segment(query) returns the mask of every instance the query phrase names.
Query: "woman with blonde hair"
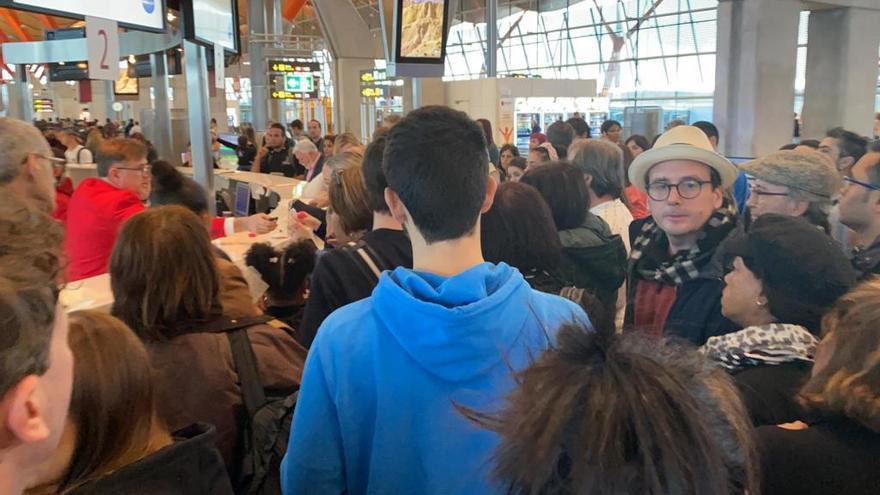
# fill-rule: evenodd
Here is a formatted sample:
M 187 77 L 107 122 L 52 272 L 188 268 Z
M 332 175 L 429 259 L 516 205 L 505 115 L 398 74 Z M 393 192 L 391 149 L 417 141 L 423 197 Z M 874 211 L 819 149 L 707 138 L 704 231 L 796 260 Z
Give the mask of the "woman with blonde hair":
M 362 142 L 352 133 L 346 132 L 335 137 L 333 144 L 333 155 L 346 152 L 355 152 L 361 154 L 364 152 L 364 147 Z
M 94 128 L 88 132 L 87 137 L 85 143 L 85 147 L 90 151 L 94 157 L 97 153 L 98 149 L 105 139 L 100 129 Z
M 365 186 L 362 170 L 362 155 L 349 152 L 345 152 L 339 155 L 340 160 L 331 160 L 328 190 L 329 206 L 327 218 L 327 242 L 336 247 L 358 241 L 372 226 L 372 212 L 367 202 Z
M 811 376 L 800 392 L 799 401 L 808 412 L 806 423 L 800 422 L 778 426 L 767 426 L 757 429 L 761 451 L 764 494 L 836 494 L 859 495 L 876 494 L 880 483 L 880 327 L 877 323 L 880 319 L 880 279 L 873 279 L 858 286 L 840 299 L 824 318 L 822 324 L 824 336 L 817 349 Z

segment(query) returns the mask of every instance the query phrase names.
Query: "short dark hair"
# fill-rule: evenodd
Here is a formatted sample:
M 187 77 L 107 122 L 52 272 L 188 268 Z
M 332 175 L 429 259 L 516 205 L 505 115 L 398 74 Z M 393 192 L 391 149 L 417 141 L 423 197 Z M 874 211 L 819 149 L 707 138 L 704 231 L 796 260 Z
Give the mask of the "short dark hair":
M 253 245 L 245 255 L 245 263 L 260 273 L 261 277 L 268 287 L 267 292 L 270 297 L 277 300 L 287 300 L 294 297 L 302 291 L 316 263 L 316 246 L 310 239 L 290 244 L 282 249 L 278 249 L 267 243 L 258 243 Z
M 706 136 L 710 138 L 715 137 L 718 141 L 720 138 L 719 129 L 712 123 L 707 121 L 699 121 L 692 124 L 693 126 L 698 128 L 703 131 Z
M 289 127 L 294 128 L 296 128 L 302 130 L 304 127 L 303 123 L 300 119 L 296 119 L 289 124 Z
M 513 144 L 505 144 L 500 148 L 499 152 L 499 156 L 505 152 L 505 151 L 509 151 L 512 153 L 513 157 L 518 157 L 520 156 L 519 149 Z
M 520 168 L 525 171 L 527 168 L 527 161 L 525 157 L 515 156 L 511 161 L 507 167 L 516 167 Z
M 615 120 L 606 120 L 601 124 L 600 130 L 602 134 L 607 134 L 615 125 L 622 129 L 621 123 Z
M 800 144 L 796 143 L 789 143 L 787 144 L 786 144 L 781 147 L 780 148 L 781 151 L 786 150 L 794 150 Z
M 559 231 L 572 229 L 583 224 L 590 206 L 589 194 L 583 175 L 580 170 L 570 164 L 562 162 L 552 162 L 527 171 L 520 181 L 536 188 L 550 208 L 556 227 Z
M 591 128 L 583 118 L 577 117 L 572 117 L 565 122 L 573 128 L 577 137 L 589 138 L 591 134 Z
M 500 185 L 496 193 L 492 208 L 481 217 L 481 241 L 484 258 L 488 261 L 496 263 L 505 262 L 523 272 L 533 269 L 555 270 L 562 261 L 562 249 L 550 209 L 541 195 L 535 188 L 522 182 L 507 182 Z
M 800 145 L 806 146 L 816 150 L 818 150 L 818 149 L 820 145 L 820 141 L 815 139 L 807 139 L 805 140 L 801 140 L 799 144 Z
M 362 163 L 363 174 L 366 190 L 366 199 L 371 211 L 380 213 L 389 214 L 390 210 L 384 199 L 384 191 L 387 186 L 387 182 L 382 167 L 384 152 L 387 140 L 387 133 L 383 133 L 377 135 L 371 143 L 367 146 Z
M 575 137 L 575 131 L 573 127 L 565 122 L 557 121 L 550 125 L 547 129 L 546 134 L 548 141 L 552 144 L 556 151 L 559 158 L 564 159 L 567 157 L 568 149 Z
M 846 130 L 842 127 L 837 127 L 827 131 L 826 136 L 838 140 L 838 146 L 841 157 L 851 157 L 857 162 L 867 151 L 868 143 L 868 139 L 851 131 Z
M 383 168 L 388 185 L 399 197 L 410 213 L 413 222 L 427 243 L 431 243 L 460 238 L 473 232 L 486 196 L 489 169 L 485 138 L 479 125 L 462 112 L 442 106 L 426 106 L 411 112 L 390 130 L 384 153 Z
M 204 188 L 192 179 L 185 176 L 169 163 L 161 160 L 152 163 L 152 185 L 150 199 L 151 204 L 155 206 L 174 205 L 181 205 L 200 216 L 208 210 L 208 199 Z

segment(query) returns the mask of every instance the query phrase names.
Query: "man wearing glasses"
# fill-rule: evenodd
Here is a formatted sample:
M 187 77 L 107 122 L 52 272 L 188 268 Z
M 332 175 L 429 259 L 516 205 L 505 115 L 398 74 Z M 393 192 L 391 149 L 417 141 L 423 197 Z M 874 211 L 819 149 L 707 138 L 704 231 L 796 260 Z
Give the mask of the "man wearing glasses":
M 653 148 L 639 155 L 628 170 L 630 182 L 648 195 L 651 217 L 634 222 L 630 228 L 632 244 L 628 266 L 628 289 L 626 323 L 658 335 L 670 334 L 687 339 L 700 346 L 710 337 L 736 330 L 735 325 L 721 315 L 720 298 L 723 287 L 721 264 L 714 255 L 719 245 L 735 230 L 737 222 L 735 205 L 725 199 L 723 191 L 735 182 L 738 172 L 735 166 L 715 151 L 704 132 L 694 126 L 676 126 L 660 137 Z
M 828 217 L 832 202 L 832 198 L 836 196 L 840 188 L 840 177 L 834 164 L 828 156 L 814 151 L 783 150 L 778 151 L 741 165 L 740 169 L 753 178 L 749 181 L 750 195 L 747 204 L 753 220 L 765 214 L 772 213 L 794 217 L 803 217 L 830 235 Z
M 97 151 L 96 162 L 99 177 L 86 179 L 81 182 L 70 199 L 68 208 L 67 233 L 64 245 L 69 258 L 68 279 L 73 281 L 101 274 L 107 272 L 107 265 L 119 228 L 124 221 L 145 209 L 143 202 L 149 197 L 151 186 L 151 168 L 147 160 L 147 147 L 136 139 L 114 138 L 104 142 Z
M 853 168 L 851 175 L 844 178 L 844 187 L 839 201 L 840 217 L 842 223 L 854 231 L 857 246 L 853 254 L 853 265 L 865 276 L 880 274 L 880 143 L 874 143 L 872 150 L 860 158 Z
M 0 194 L 10 193 L 27 202 L 37 206 L 47 214 L 55 209 L 55 181 L 52 163 L 59 160 L 52 157 L 51 148 L 39 130 L 29 123 L 9 118 L 0 118 Z

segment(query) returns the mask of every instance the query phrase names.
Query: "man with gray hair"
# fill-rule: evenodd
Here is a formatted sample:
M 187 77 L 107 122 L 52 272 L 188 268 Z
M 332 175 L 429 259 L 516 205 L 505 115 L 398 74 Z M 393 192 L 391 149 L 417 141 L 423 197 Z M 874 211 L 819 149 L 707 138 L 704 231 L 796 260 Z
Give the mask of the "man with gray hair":
M 53 172 L 53 162 L 64 162 L 53 157 L 50 146 L 39 130 L 31 124 L 13 118 L 0 118 L 0 194 L 12 193 L 48 213 L 55 209 L 55 182 Z
M 624 188 L 624 176 L 623 155 L 620 147 L 606 140 L 576 140 L 569 149 L 569 161 L 584 174 L 590 197 L 590 211 L 607 222 L 612 232 L 622 238 L 628 252 L 630 248 L 629 226 L 633 220 L 633 216 L 622 200 Z
M 300 139 L 294 144 L 293 153 L 297 160 L 306 170 L 306 174 L 304 178 L 305 182 L 310 182 L 320 176 L 324 162 L 324 158 L 314 143 L 308 139 Z
M 769 213 L 795 217 L 803 217 L 827 233 L 829 229 L 828 215 L 831 208 L 832 199 L 841 187 L 840 177 L 832 160 L 819 152 L 807 151 L 784 150 L 776 152 L 741 165 L 740 169 L 752 178 L 749 182 L 750 194 L 747 204 L 753 219 Z

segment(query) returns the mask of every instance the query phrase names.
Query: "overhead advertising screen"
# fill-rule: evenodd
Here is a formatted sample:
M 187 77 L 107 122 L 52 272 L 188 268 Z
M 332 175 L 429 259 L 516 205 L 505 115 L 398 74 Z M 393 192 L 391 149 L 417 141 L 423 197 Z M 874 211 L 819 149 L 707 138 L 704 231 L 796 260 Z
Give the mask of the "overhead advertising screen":
M 114 94 L 118 96 L 123 95 L 139 95 L 139 81 L 136 77 L 132 77 L 134 72 L 133 67 L 129 66 L 128 62 L 120 62 L 119 66 L 120 68 L 119 78 L 114 83 Z
M 83 18 L 87 16 L 96 17 L 113 20 L 126 27 L 154 31 L 163 31 L 165 27 L 165 0 L 0 0 L 0 5 L 68 17 Z
M 442 63 L 445 52 L 445 46 L 448 0 L 398 0 L 397 21 L 397 62 L 406 62 Z
M 186 24 L 185 29 L 187 38 L 210 46 L 218 44 L 228 51 L 237 53 L 239 48 L 237 9 L 237 2 L 233 0 L 194 0 L 182 4 L 187 12 L 185 18 Z

